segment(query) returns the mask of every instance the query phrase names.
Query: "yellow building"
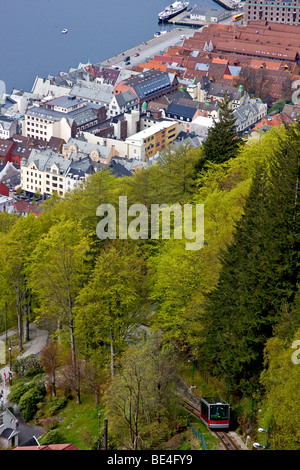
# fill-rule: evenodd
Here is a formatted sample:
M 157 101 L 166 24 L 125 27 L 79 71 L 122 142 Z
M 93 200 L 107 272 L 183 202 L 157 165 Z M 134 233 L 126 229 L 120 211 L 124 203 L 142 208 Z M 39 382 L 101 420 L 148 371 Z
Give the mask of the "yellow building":
M 138 158 L 143 161 L 147 161 L 157 153 L 167 148 L 167 146 L 172 144 L 177 137 L 178 133 L 178 122 L 164 120 L 127 138 L 126 142 L 128 146 L 128 158 Z

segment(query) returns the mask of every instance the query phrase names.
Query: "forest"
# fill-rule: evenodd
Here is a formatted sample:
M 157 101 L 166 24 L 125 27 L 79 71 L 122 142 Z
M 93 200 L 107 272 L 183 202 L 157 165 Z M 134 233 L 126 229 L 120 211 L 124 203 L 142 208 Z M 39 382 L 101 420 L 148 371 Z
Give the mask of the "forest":
M 160 163 L 134 173 L 132 177 L 116 178 L 107 170 L 98 171 L 61 200 L 57 195 L 44 202 L 41 215 L 24 217 L 0 213 L 0 331 L 18 327 L 17 351 L 22 351 L 32 320 L 49 332 L 49 342 L 41 357 L 41 365 L 45 371 L 50 395 L 58 397 L 63 375 L 69 378 L 68 386 L 80 407 L 83 381 L 98 402 L 104 402 L 115 441 L 120 449 L 152 448 L 163 429 L 166 433 L 178 418 L 176 388 L 179 356 L 184 355 L 197 361 L 202 373 L 223 382 L 233 403 L 249 398 L 261 403 L 263 427 L 271 429 L 272 450 L 295 450 L 300 448 L 300 432 L 297 420 L 300 410 L 297 398 L 300 380 L 296 346 L 300 336 L 299 249 L 300 207 L 299 202 L 300 124 L 272 128 L 258 139 L 247 142 L 236 134 L 232 113 L 224 100 L 219 121 L 215 123 L 202 146 L 198 148 L 183 146 L 167 149 L 161 157 Z M 118 212 L 119 196 L 126 196 L 129 204 L 144 204 L 148 209 L 153 204 L 204 204 L 204 246 L 198 250 L 186 250 L 186 239 L 112 239 L 101 240 L 96 236 L 99 204 L 112 204 Z

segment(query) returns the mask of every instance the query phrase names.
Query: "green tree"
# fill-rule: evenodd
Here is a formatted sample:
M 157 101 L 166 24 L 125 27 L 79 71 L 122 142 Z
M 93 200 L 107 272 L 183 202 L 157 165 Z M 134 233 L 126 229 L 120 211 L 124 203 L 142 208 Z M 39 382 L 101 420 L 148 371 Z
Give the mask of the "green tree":
M 300 406 L 298 396 L 298 392 L 300 384 L 299 363 L 299 346 L 300 330 L 298 329 L 290 340 L 283 339 L 276 336 L 267 341 L 265 351 L 265 368 L 262 373 L 260 382 L 265 391 L 265 396 L 260 406 L 262 410 L 259 423 L 260 427 L 271 428 L 270 438 L 271 450 L 299 450 L 300 446 L 299 442 L 300 436 L 298 421 L 298 417 L 300 410 Z
M 86 233 L 78 223 L 67 220 L 52 226 L 47 234 L 41 238 L 31 256 L 29 272 L 29 280 L 31 288 L 38 298 L 39 304 L 37 311 L 39 320 L 52 320 L 61 340 L 63 336 L 62 332 L 66 329 L 69 334 L 69 343 L 72 354 L 72 360 L 76 381 L 76 390 L 77 402 L 80 403 L 80 393 L 79 374 L 77 369 L 74 324 L 74 311 L 77 296 L 87 278 L 89 269 L 89 239 Z
M 198 171 L 202 169 L 208 161 L 210 162 L 221 163 L 225 162 L 232 158 L 236 157 L 240 150 L 243 142 L 242 138 L 240 138 L 237 131 L 233 109 L 230 108 L 230 96 L 226 93 L 224 98 L 220 105 L 219 111 L 218 120 L 214 120 L 213 126 L 209 128 L 207 136 L 202 146 L 204 155 L 202 157 L 198 162 L 197 167 Z
M 75 322 L 78 337 L 84 346 L 85 354 L 93 356 L 97 355 L 103 361 L 109 353 L 110 359 L 111 375 L 114 376 L 115 364 L 115 356 L 123 350 L 125 345 L 137 335 L 137 327 L 141 325 L 146 316 L 142 306 L 145 301 L 144 290 L 144 277 L 145 265 L 137 250 L 129 244 L 119 244 L 115 243 L 101 251 L 96 261 L 94 270 L 91 275 L 89 281 L 79 294 L 77 300 L 78 305 Z
M 5 308 L 12 303 L 12 299 L 14 299 L 18 328 L 19 350 L 21 351 L 23 347 L 23 320 L 25 327 L 25 339 L 29 340 L 29 318 L 31 299 L 31 294 L 26 272 L 30 254 L 38 240 L 39 232 L 36 220 L 34 216 L 20 217 L 18 220 L 7 233 L 1 236 L 0 241 L 1 248 L 0 259 L 1 268 L 0 273 L 1 284 L 3 287 L 0 297 L 0 303 Z
M 154 341 L 146 341 L 145 343 L 127 349 L 122 358 L 116 374 L 113 379 L 109 388 L 105 395 L 105 399 L 110 427 L 119 444 L 119 448 L 133 450 L 150 448 L 158 437 L 166 436 L 171 423 L 175 428 L 178 406 L 178 398 L 175 393 L 176 373 L 176 355 L 172 348 L 160 349 Z
M 256 386 L 259 374 L 262 369 L 264 344 L 272 335 L 273 329 L 278 321 L 278 312 L 284 302 L 293 303 L 298 283 L 299 248 L 299 207 L 298 203 L 299 193 L 298 181 L 299 173 L 299 125 L 287 128 L 277 146 L 273 150 L 273 156 L 267 165 L 258 167 L 249 195 L 246 200 L 243 217 L 238 221 L 232 243 L 228 246 L 221 258 L 222 268 L 218 283 L 206 300 L 201 322 L 203 328 L 201 354 L 211 371 L 226 378 L 241 390 L 250 391 L 252 386 Z

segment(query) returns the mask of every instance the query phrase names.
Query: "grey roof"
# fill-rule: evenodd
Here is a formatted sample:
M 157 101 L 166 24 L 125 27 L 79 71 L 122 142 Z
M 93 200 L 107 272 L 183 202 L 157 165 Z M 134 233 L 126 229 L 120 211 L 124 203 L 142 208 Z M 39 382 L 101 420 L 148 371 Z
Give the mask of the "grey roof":
M 112 85 L 104 84 L 94 84 L 88 83 L 90 84 L 78 84 L 74 85 L 70 92 L 70 96 L 74 96 L 88 100 L 93 100 L 91 101 L 107 104 L 109 104 L 114 93 L 114 88 Z
M 197 110 L 193 107 L 186 106 L 174 103 L 171 103 L 168 107 L 166 111 L 166 116 L 176 116 L 185 118 L 183 119 L 188 119 L 192 120 Z
M 261 101 L 253 100 L 251 100 L 244 105 L 240 106 L 234 110 L 234 115 L 236 119 L 236 126 L 240 125 L 241 124 L 246 121 L 251 113 L 255 116 L 260 112 L 259 106 L 261 103 Z
M 137 96 L 130 90 L 127 90 L 127 91 L 120 93 L 116 94 L 115 97 L 118 104 L 121 107 L 125 106 L 132 103 L 132 102 L 136 103 L 138 100 Z
M 91 150 L 97 150 L 99 153 L 99 155 L 106 158 L 109 154 L 111 150 L 109 147 L 103 145 L 91 143 L 85 140 L 80 139 L 70 138 L 66 144 L 65 145 L 66 149 L 67 148 L 71 145 L 75 145 L 77 147 L 78 151 L 87 155 L 91 155 L 89 154 L 93 151 Z
M 221 83 L 211 83 L 208 91 L 211 95 L 223 97 L 225 95 L 226 91 L 230 97 L 231 100 L 239 100 L 244 94 L 244 90 L 241 90 L 237 87 L 228 86 Z
M 31 116 L 38 117 L 42 117 L 50 120 L 59 121 L 63 118 L 66 118 L 71 124 L 74 120 L 78 126 L 82 125 L 91 121 L 96 118 L 96 114 L 94 110 L 98 105 L 91 103 L 86 102 L 86 104 L 83 108 L 76 109 L 67 113 L 43 108 L 45 107 L 38 107 L 34 106 L 28 109 L 27 114 Z
M 22 165 L 29 166 L 33 162 L 39 171 L 51 172 L 52 165 L 56 165 L 61 176 L 74 175 L 76 174 L 82 176 L 93 173 L 94 171 L 89 157 L 79 157 L 75 154 L 75 158 L 71 158 L 67 159 L 62 155 L 52 151 L 51 149 L 46 149 L 43 151 L 38 151 L 33 149 L 27 161 L 22 160 Z
M 134 88 L 135 91 L 139 99 L 144 99 L 151 95 L 169 88 L 172 86 L 174 75 L 156 70 L 148 70 L 133 77 L 132 77 L 125 81 L 125 85 Z
M 66 109 L 74 107 L 76 105 L 84 103 L 84 100 L 80 99 L 76 99 L 75 95 L 72 97 L 68 95 L 64 95 L 51 100 L 47 101 L 47 106 L 57 106 L 62 108 L 66 108 Z
M 38 170 L 47 172 L 51 172 L 51 168 L 54 164 L 58 167 L 60 175 L 65 175 L 71 164 L 71 160 L 67 160 L 61 155 L 54 152 L 50 149 L 46 149 L 42 151 L 38 151 L 33 149 L 27 161 L 22 160 L 22 166 L 29 166 L 33 161 Z

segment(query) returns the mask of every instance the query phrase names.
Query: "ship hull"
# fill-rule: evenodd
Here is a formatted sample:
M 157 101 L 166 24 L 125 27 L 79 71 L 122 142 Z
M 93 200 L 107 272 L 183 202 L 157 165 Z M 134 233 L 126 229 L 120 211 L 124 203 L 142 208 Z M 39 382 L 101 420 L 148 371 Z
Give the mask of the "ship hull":
M 170 19 L 176 16 L 184 11 L 188 8 L 188 5 L 178 10 L 162 16 L 158 15 L 158 19 L 159 23 L 167 22 Z

